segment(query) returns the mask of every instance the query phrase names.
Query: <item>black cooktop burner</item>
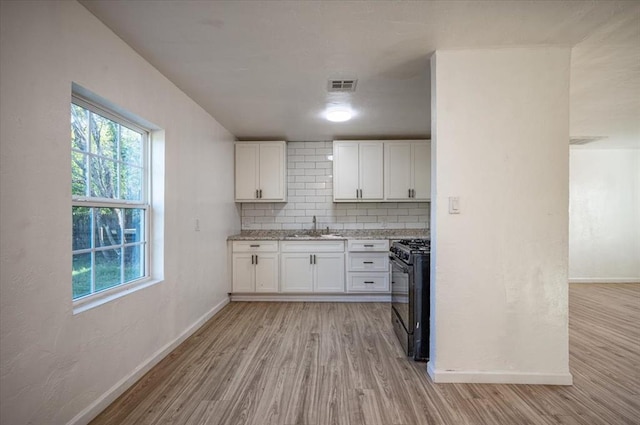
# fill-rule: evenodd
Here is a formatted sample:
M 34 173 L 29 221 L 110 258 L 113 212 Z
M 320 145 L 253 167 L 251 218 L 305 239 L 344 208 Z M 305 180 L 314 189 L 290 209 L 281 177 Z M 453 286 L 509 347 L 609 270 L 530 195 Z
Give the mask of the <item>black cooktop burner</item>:
M 430 240 L 426 239 L 405 239 L 397 242 L 397 243 L 406 247 L 411 250 L 428 250 L 430 247 Z

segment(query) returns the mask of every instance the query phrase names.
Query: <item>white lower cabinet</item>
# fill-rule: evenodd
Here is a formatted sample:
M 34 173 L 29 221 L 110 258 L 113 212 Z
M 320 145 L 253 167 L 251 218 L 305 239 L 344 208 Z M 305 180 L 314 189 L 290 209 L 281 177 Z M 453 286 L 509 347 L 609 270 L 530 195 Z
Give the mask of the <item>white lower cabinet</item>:
M 341 293 L 345 291 L 345 268 L 344 241 L 330 241 L 326 242 L 314 241 L 283 241 L 281 247 L 281 292 L 310 292 Z
M 389 267 L 388 252 L 389 244 L 387 240 L 350 240 L 348 243 L 348 271 L 347 288 L 349 292 L 389 292 Z
M 237 241 L 233 243 L 232 252 L 232 282 L 233 292 L 241 293 L 246 292 L 278 292 L 279 287 L 278 258 L 278 241 Z
M 314 292 L 345 292 L 345 264 L 344 253 L 320 253 L 314 255 L 314 262 L 316 267 L 315 274 L 315 281 Z
M 313 292 L 313 272 L 315 269 L 312 263 L 311 254 L 299 253 L 287 253 L 281 255 L 282 281 L 282 292 Z
M 263 241 L 233 241 L 231 254 L 232 264 L 232 292 L 239 294 L 256 293 L 335 294 L 348 293 L 388 293 L 390 289 L 388 250 L 389 246 L 388 240 L 336 240 L 301 240 Z M 345 254 L 345 243 L 348 248 Z

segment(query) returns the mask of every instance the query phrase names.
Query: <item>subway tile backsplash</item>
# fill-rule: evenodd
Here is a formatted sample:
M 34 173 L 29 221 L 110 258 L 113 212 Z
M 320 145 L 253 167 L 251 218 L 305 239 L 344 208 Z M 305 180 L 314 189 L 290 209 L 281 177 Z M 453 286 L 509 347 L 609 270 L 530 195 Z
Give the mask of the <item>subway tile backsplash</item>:
M 241 210 L 242 230 L 309 230 L 312 226 L 312 217 L 316 216 L 318 229 L 324 229 L 328 226 L 331 230 L 374 229 L 429 229 L 430 203 L 333 203 L 332 151 L 332 140 L 324 142 L 287 142 L 287 153 L 288 203 L 239 203 Z

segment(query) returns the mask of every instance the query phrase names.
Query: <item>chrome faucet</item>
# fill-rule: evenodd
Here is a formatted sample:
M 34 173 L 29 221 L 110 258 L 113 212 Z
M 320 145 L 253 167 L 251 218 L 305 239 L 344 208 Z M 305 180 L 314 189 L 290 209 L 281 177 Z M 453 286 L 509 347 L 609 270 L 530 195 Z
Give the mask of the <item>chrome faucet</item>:
M 313 229 L 312 231 L 315 235 L 317 232 L 317 220 L 315 214 L 313 217 Z

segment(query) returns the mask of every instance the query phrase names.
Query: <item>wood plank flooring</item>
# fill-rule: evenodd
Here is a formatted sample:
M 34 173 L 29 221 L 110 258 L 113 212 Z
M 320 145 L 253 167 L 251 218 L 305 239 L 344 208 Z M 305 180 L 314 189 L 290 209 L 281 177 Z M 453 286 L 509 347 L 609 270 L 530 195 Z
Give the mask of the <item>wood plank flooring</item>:
M 416 363 L 405 358 L 391 329 L 388 304 L 372 303 L 231 303 L 153 369 L 95 419 L 92 424 L 276 425 L 302 424 L 315 425 L 335 424 L 364 425 L 452 425 L 527 424 L 554 425 L 640 424 L 640 284 L 571 284 L 570 289 L 570 365 L 575 385 L 568 387 L 523 385 L 433 384 L 427 376 L 425 363 Z

